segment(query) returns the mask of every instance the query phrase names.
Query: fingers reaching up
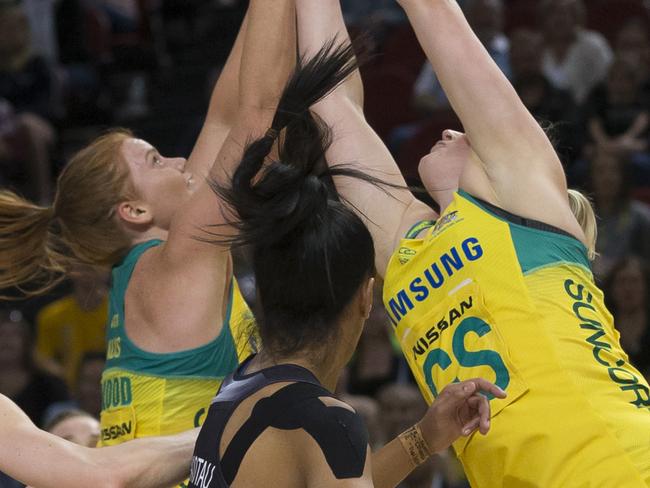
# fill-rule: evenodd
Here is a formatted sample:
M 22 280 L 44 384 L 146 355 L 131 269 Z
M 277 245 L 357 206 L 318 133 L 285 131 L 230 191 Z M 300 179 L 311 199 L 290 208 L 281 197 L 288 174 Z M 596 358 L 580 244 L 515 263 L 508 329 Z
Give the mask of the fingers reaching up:
M 420 423 L 423 434 L 432 452 L 438 452 L 445 449 L 461 436 L 468 436 L 477 430 L 484 435 L 489 432 L 491 411 L 488 396 L 495 398 L 505 398 L 506 394 L 501 388 L 481 378 L 473 379 L 447 385 L 440 393 Z

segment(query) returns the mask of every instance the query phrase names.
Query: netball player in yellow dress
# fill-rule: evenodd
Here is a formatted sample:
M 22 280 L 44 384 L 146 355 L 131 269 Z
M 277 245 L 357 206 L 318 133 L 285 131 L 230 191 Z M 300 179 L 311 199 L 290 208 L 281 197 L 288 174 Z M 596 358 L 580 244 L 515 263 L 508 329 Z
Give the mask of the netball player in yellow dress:
M 445 385 L 477 375 L 494 382 L 508 392 L 507 399 L 491 399 L 492 427 L 491 436 L 462 439 L 453 444 L 473 487 L 640 487 L 650 485 L 650 392 L 647 382 L 629 362 L 590 269 L 585 235 L 569 207 L 565 175 L 552 145 L 470 29 L 455 0 L 401 0 L 402 4 L 453 106 L 467 132 L 446 131 L 418 167 L 425 187 L 441 209 L 440 215 L 404 190 L 381 188 L 352 179 L 336 179 L 338 191 L 363 214 L 375 240 L 377 270 L 385 278 L 384 301 L 405 356 L 425 398 L 431 402 Z M 393 184 L 405 185 L 392 158 L 363 117 L 362 87 L 357 76 L 312 109 L 334 128 L 334 142 L 328 153 L 328 164 L 346 163 Z
M 78 262 L 113 268 L 107 329 L 107 360 L 102 382 L 101 446 L 108 446 L 141 437 L 174 434 L 200 425 L 223 378 L 250 352 L 246 339 L 251 315 L 234 281 L 229 250 L 200 240 L 202 227 L 220 222 L 218 202 L 205 180 L 208 173 L 218 178 L 237 162 L 248 139 L 266 131 L 283 87 L 295 63 L 295 0 L 251 0 L 248 14 L 228 62 L 216 86 L 203 129 L 189 159 L 163 157 L 152 145 L 124 131 L 114 131 L 96 140 L 77 154 L 62 171 L 52 207 L 40 207 L 8 191 L 0 191 L 0 287 L 37 285 L 34 293 L 45 290 Z

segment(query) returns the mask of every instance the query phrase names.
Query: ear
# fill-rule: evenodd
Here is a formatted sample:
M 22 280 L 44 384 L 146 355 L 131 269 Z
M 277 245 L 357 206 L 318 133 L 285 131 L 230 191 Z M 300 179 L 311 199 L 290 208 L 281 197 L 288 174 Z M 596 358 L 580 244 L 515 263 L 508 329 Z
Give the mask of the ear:
M 152 223 L 153 219 L 153 215 L 148 205 L 140 201 L 126 201 L 118 204 L 117 209 L 117 215 L 124 222 L 137 225 L 147 225 Z
M 360 299 L 361 313 L 364 319 L 368 319 L 373 305 L 374 290 L 375 278 L 371 276 L 362 286 L 360 291 L 361 293 Z

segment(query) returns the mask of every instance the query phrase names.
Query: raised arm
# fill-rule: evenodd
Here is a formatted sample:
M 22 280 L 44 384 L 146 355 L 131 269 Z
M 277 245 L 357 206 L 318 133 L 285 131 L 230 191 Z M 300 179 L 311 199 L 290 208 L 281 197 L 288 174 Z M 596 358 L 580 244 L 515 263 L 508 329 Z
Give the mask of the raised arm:
M 92 449 L 77 445 L 38 429 L 16 405 L 4 396 L 0 394 L 0 429 L 2 436 L 0 447 L 0 470 L 19 481 L 41 488 L 57 488 L 64 486 L 71 488 L 124 488 L 128 487 L 149 488 L 164 488 L 179 482 L 187 477 L 198 429 L 174 436 L 135 440 L 121 445 L 99 449 Z
M 485 195 L 497 197 L 495 203 L 510 211 L 552 224 L 580 236 L 580 231 L 570 213 L 565 176 L 560 162 L 547 136 L 522 103 L 512 86 L 491 58 L 471 29 L 455 0 L 398 0 L 405 10 L 452 106 L 460 118 L 474 151 L 478 156 L 492 188 L 485 190 Z
M 230 174 L 241 159 L 246 143 L 264 133 L 270 126 L 282 90 L 295 64 L 295 0 L 251 0 L 249 4 L 248 21 L 243 38 L 243 44 L 239 74 L 239 93 L 238 108 L 233 125 L 210 171 L 210 176 L 220 181 Z M 220 201 L 211 190 L 205 180 L 201 180 L 201 184 L 189 202 L 174 216 L 165 251 L 170 260 L 186 265 L 187 251 L 194 252 L 192 260 L 202 267 L 201 256 L 214 259 L 215 245 L 202 243 L 192 237 L 201 235 L 201 228 L 224 222 Z M 222 228 L 216 228 L 218 232 L 226 231 Z
M 328 165 L 347 164 L 392 184 L 405 187 L 406 183 L 389 151 L 365 119 L 363 112 L 363 87 L 361 77 L 358 71 L 323 100 L 311 109 L 333 129 L 333 142 L 327 154 Z M 389 260 L 399 240 L 409 227 L 418 221 L 435 217 L 433 211 L 415 199 L 410 191 L 386 188 L 387 192 L 365 182 L 344 178 L 336 178 L 335 182 L 338 192 L 358 210 L 371 231 L 375 245 L 377 271 L 383 276 Z M 337 35 L 339 41 L 349 40 L 349 36 L 343 21 L 339 0 L 296 0 L 298 28 L 299 51 L 303 56 L 317 51 L 326 41 Z
M 236 39 L 226 62 L 220 74 L 212 92 L 206 117 L 198 138 L 186 165 L 186 170 L 200 177 L 206 177 L 235 121 L 239 107 L 239 78 L 243 48 L 248 22 L 248 15 L 243 21 Z

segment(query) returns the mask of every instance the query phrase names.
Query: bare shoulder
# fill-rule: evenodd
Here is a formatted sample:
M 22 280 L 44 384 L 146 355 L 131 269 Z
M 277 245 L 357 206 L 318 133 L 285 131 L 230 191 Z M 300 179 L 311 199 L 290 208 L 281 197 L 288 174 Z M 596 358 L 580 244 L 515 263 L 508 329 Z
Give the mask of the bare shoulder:
M 582 230 L 569 205 L 566 177 L 562 165 L 554 151 L 548 151 L 545 157 L 538 156 L 529 160 L 519 159 L 515 162 L 500 161 L 504 164 L 484 164 L 478 159 L 470 161 L 461 181 L 461 188 L 470 194 L 517 216 L 538 221 L 557 228 L 572 235 L 585 244 L 586 239 Z
M 366 444 L 363 463 L 357 463 L 357 469 L 353 472 L 343 472 L 333 464 L 332 457 L 344 459 L 346 455 L 344 446 L 340 446 L 343 450 L 337 453 L 324 451 L 323 447 L 310 433 L 303 429 L 283 430 L 276 428 L 268 428 L 255 442 L 244 458 L 233 484 L 233 488 L 268 485 L 266 486 L 301 487 L 372 487 L 371 474 L 371 456 L 370 449 Z
M 130 278 L 125 297 L 125 322 L 128 335 L 139 347 L 150 348 L 155 352 L 171 352 L 169 344 L 174 344 L 174 349 L 193 348 L 208 342 L 218 335 L 225 317 L 232 278 L 232 265 L 229 252 L 225 252 L 208 263 L 188 257 L 183 265 L 171 265 L 166 261 L 163 244 L 145 252 L 138 261 Z M 183 331 L 182 335 L 178 334 L 179 330 Z
M 529 219 L 535 220 L 557 228 L 568 233 L 585 244 L 586 239 L 580 226 L 570 207 L 566 178 L 560 165 L 560 170 L 552 170 L 548 169 L 536 171 L 532 168 L 528 171 L 514 172 L 508 175 L 506 170 L 498 177 L 493 179 L 494 191 L 498 198 L 497 205 L 510 213 Z
M 236 434 L 247 422 L 254 421 L 257 426 L 262 426 L 260 434 L 247 449 L 238 470 L 232 486 L 256 486 L 263 481 L 274 486 L 365 486 L 354 484 L 343 484 L 362 481 L 369 472 L 370 455 L 366 431 L 362 420 L 349 405 L 328 395 L 314 394 L 313 388 L 304 384 L 291 383 L 272 386 L 261 391 L 241 404 L 226 427 L 222 439 L 221 452 L 235 440 Z

